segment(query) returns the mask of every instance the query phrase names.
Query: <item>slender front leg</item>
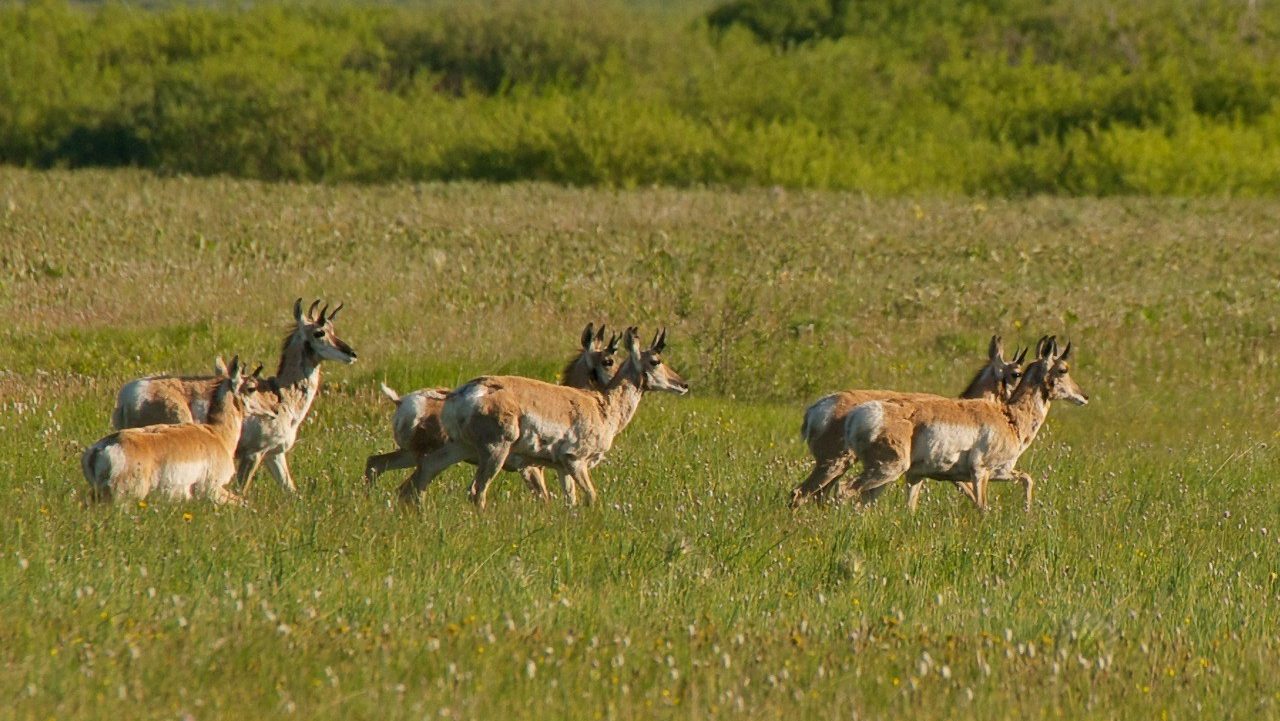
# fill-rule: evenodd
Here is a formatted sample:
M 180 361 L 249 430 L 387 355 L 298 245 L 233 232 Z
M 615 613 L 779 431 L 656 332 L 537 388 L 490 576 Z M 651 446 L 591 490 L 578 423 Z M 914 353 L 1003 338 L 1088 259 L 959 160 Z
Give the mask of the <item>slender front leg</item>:
M 988 489 L 990 477 L 989 473 L 985 471 L 980 471 L 973 481 L 975 489 L 975 502 L 979 510 L 985 513 L 989 510 L 988 499 Z
M 1034 479 L 1026 472 L 1019 470 L 1015 470 L 1013 474 L 1015 480 L 1019 482 L 1023 485 L 1024 493 L 1024 511 L 1029 512 L 1032 510 L 1033 494 L 1035 483 Z
M 591 479 L 589 469 L 586 464 L 579 461 L 575 461 L 570 464 L 567 470 L 572 479 L 585 494 L 585 505 L 594 505 L 597 500 L 597 492 Z
M 549 499 L 549 494 L 547 488 L 543 469 L 539 466 L 527 465 L 520 469 L 520 474 L 525 483 L 528 488 L 536 497 L 545 502 Z
M 254 453 L 241 457 L 237 457 L 236 480 L 236 487 L 241 494 L 247 493 L 254 476 L 263 460 L 263 453 Z
M 910 512 L 914 514 L 917 510 L 920 491 L 922 490 L 924 478 L 907 475 L 908 493 L 908 507 Z
M 283 451 L 277 451 L 266 456 L 265 460 L 265 464 L 268 470 L 276 480 L 283 490 L 291 494 L 296 494 L 297 490 L 288 467 L 286 455 Z

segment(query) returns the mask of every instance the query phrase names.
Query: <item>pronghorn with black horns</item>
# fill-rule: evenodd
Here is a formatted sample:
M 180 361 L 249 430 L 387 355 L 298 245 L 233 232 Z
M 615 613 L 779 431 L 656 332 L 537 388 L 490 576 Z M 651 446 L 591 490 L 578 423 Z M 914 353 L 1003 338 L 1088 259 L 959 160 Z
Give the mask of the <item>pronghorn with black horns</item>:
M 258 380 L 236 451 L 237 484 L 242 493 L 246 490 L 259 465 L 264 463 L 282 488 L 293 494 L 296 490 L 285 455 L 296 442 L 298 430 L 319 392 L 321 381 L 320 362 L 330 360 L 350 364 L 356 361 L 357 353 L 334 332 L 334 320 L 343 307 L 340 303 L 331 313 L 326 305 L 316 313 L 321 301 L 316 300 L 304 314 L 300 297 L 293 307 L 294 322 L 283 340 L 278 369 L 273 377 Z M 202 422 L 206 417 L 214 378 L 153 376 L 130 382 L 122 388 L 111 419 L 117 429 L 155 424 Z
M 603 459 L 617 436 L 631 420 L 645 391 L 655 390 L 685 395 L 690 387 L 660 356 L 665 347 L 666 330 L 661 331 L 647 349 L 641 350 L 634 327 L 626 329 L 622 341 L 629 355 L 605 387 L 597 390 L 576 389 L 516 376 L 488 376 L 475 379 L 449 393 L 441 415 L 449 441 L 423 459 L 414 475 L 399 488 L 402 501 L 416 504 L 422 492 L 442 470 L 466 460 L 477 466 L 469 497 L 480 509 L 485 507 L 487 485 L 502 468 L 536 465 L 557 470 L 569 505 L 576 504 L 575 485 L 583 490 L 589 504 L 598 498 L 589 471 Z
M 444 445 L 448 441 L 441 415 L 450 388 L 423 389 L 401 396 L 383 383 L 382 391 L 397 406 L 392 421 L 394 438 L 399 447 L 397 451 L 369 456 L 365 468 L 365 481 L 371 485 L 381 473 L 391 470 L 418 467 L 425 456 Z M 602 323 L 598 330 L 589 322 L 582 333 L 580 350 L 567 364 L 561 374 L 560 383 L 565 386 L 583 389 L 600 389 L 607 386 L 613 375 L 619 338 L 616 334 L 605 340 L 606 328 Z M 517 469 L 530 490 L 542 500 L 549 498 L 542 468 L 534 464 Z
M 154 425 L 118 431 L 100 440 L 84 452 L 81 464 L 93 498 L 102 501 L 123 498 L 141 499 L 154 492 L 176 499 L 207 497 L 218 503 L 242 503 L 241 499 L 226 488 L 235 472 L 234 454 L 245 414 L 244 398 L 252 392 L 252 381 L 245 378 L 237 356 L 224 376 L 216 380 L 204 422 Z
M 845 440 L 845 424 L 851 410 L 864 402 L 900 397 L 916 399 L 942 398 L 934 394 L 906 393 L 884 390 L 847 390 L 824 396 L 806 409 L 801 432 L 814 459 L 814 466 L 805 481 L 791 491 L 790 506 L 797 507 L 816 497 L 841 478 L 858 459 Z M 1006 361 L 1003 356 L 1003 346 L 1001 336 L 992 336 L 988 350 L 988 360 L 961 394 L 959 398 L 998 400 L 1006 400 L 1021 376 L 1021 365 L 1027 353 L 1025 348 Z M 956 483 L 972 500 L 973 491 L 967 484 Z M 880 488 L 870 492 L 877 495 L 884 489 Z
M 987 485 L 992 480 L 1020 482 L 1024 487 L 1024 507 L 1031 508 L 1034 479 L 1014 466 L 1041 429 L 1053 400 L 1063 399 L 1080 406 L 1088 403 L 1088 397 L 1070 376 L 1071 343 L 1059 354 L 1056 338 L 1045 337 L 1037 344 L 1037 355 L 1007 401 L 896 398 L 866 402 L 851 410 L 846 426 L 846 442 L 863 462 L 863 470 L 855 480 L 843 483 L 839 492 L 840 501 L 858 494 L 870 502 L 875 496 L 862 496 L 905 475 L 910 488 L 909 507 L 915 511 L 920 483 L 926 479 L 968 482 L 974 485 L 974 501 L 980 510 L 987 510 Z

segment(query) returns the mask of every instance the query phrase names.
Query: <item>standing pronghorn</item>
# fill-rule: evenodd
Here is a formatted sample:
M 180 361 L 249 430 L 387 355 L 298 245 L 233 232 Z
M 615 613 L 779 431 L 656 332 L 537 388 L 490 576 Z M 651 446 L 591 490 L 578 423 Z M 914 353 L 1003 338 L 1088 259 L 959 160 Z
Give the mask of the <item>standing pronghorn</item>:
M 1034 481 L 1030 475 L 1014 467 L 1043 424 L 1052 400 L 1063 399 L 1082 406 L 1089 398 L 1069 375 L 1070 343 L 1059 356 L 1056 339 L 1045 337 L 1037 345 L 1037 356 L 1007 401 L 898 398 L 865 402 L 850 412 L 846 427 L 846 441 L 865 465 L 857 478 L 840 486 L 839 499 L 872 491 L 905 475 L 910 487 L 909 506 L 915 510 L 921 480 L 930 479 L 973 482 L 975 503 L 982 511 L 987 509 L 987 485 L 990 480 L 1019 481 L 1025 486 L 1025 509 L 1030 510 Z
M 666 330 L 657 335 L 648 349 L 641 350 L 635 336 L 636 328 L 627 328 L 623 340 L 629 355 L 604 389 L 581 390 L 516 376 L 488 376 L 474 379 L 450 393 L 444 404 L 442 418 L 449 441 L 422 460 L 416 473 L 400 487 L 401 500 L 413 503 L 441 470 L 465 460 L 477 465 L 469 497 L 480 508 L 485 507 L 487 483 L 504 467 L 519 468 L 527 464 L 550 467 L 559 473 L 568 504 L 576 504 L 575 484 L 584 491 L 590 504 L 598 497 L 589 470 L 599 463 L 634 415 L 644 392 L 650 390 L 667 391 L 682 395 L 689 391 L 688 384 L 660 358 L 665 345 Z
M 932 394 L 908 393 L 880 390 L 847 390 L 824 396 L 806 409 L 801 432 L 814 458 L 814 467 L 804 482 L 792 490 L 790 506 L 798 507 L 822 492 L 841 477 L 858 458 L 845 441 L 845 424 L 851 410 L 864 402 L 900 397 L 925 399 L 942 397 Z M 1010 361 L 1004 361 L 1002 339 L 994 335 L 989 343 L 988 361 L 963 391 L 960 397 L 970 399 L 1006 400 L 1021 376 L 1020 366 L 1026 355 L 1026 350 L 1016 353 Z M 958 482 L 958 487 L 972 498 L 972 488 Z M 884 488 L 871 492 L 877 496 Z
M 444 445 L 448 439 L 440 416 L 450 388 L 423 389 L 401 396 L 383 383 L 382 390 L 396 406 L 393 422 L 393 431 L 398 451 L 368 456 L 365 468 L 365 481 L 372 485 L 377 476 L 389 470 L 418 467 L 425 456 Z M 602 389 L 612 378 L 615 362 L 613 357 L 618 347 L 618 338 L 615 334 L 605 343 L 606 328 L 602 324 L 598 330 L 589 322 L 581 335 L 581 350 L 567 364 L 561 374 L 561 385 L 582 389 Z M 541 466 L 527 465 L 518 469 L 527 486 L 543 500 L 549 498 Z
M 118 431 L 102 439 L 86 450 L 82 457 L 82 469 L 94 499 L 107 501 L 116 497 L 141 499 L 153 491 L 179 500 L 203 495 L 218 503 L 242 501 L 225 488 L 235 472 L 234 450 L 240 435 L 245 412 L 244 399 L 251 390 L 236 356 L 225 376 L 218 379 L 206 412 L 207 422 L 170 425 L 152 425 Z
M 262 413 L 251 410 L 243 426 L 236 452 L 237 484 L 243 493 L 259 465 L 264 462 L 279 484 L 290 493 L 297 491 L 285 455 L 296 442 L 297 432 L 319 392 L 321 379 L 320 364 L 322 360 L 333 360 L 348 364 L 356 362 L 357 353 L 334 333 L 333 323 L 343 304 L 329 313 L 327 305 L 316 314 L 317 299 L 304 315 L 300 297 L 293 306 L 294 322 L 283 342 L 278 369 L 274 377 L 259 380 L 256 401 L 270 410 Z M 111 420 L 117 429 L 164 423 L 186 423 L 205 420 L 209 395 L 216 378 L 153 376 L 130 382 L 122 388 Z

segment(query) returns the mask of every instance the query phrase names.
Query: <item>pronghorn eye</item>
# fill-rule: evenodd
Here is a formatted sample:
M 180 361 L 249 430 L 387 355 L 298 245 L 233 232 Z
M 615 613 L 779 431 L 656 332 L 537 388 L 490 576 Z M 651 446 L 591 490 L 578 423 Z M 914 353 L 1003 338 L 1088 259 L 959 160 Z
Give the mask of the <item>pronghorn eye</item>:
M 313 332 L 313 336 L 318 339 L 323 338 L 325 334 L 324 330 L 319 329 Z
M 661 360 L 657 358 L 652 358 L 651 357 L 650 362 L 651 367 L 656 367 L 661 364 Z
M 610 358 L 609 359 L 605 359 L 602 364 L 605 368 L 612 367 L 614 364 L 614 360 Z

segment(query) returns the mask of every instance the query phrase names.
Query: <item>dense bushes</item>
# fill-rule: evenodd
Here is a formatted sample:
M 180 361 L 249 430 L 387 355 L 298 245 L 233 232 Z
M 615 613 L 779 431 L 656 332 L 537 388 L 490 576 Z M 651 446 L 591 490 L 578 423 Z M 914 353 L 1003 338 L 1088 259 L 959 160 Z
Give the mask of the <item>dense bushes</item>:
M 30 165 L 141 165 L 164 171 L 266 178 L 372 182 L 394 179 L 540 179 L 573 184 L 766 184 L 857 189 L 875 193 L 1262 194 L 1280 189 L 1280 44 L 1280 12 L 1272 4 L 1155 2 L 1123 5 L 1099 0 L 873 0 L 732 0 L 705 14 L 578 0 L 439 2 L 423 7 L 280 4 L 140 10 L 113 4 L 88 8 L 45 0 L 0 9 L 0 162 Z

